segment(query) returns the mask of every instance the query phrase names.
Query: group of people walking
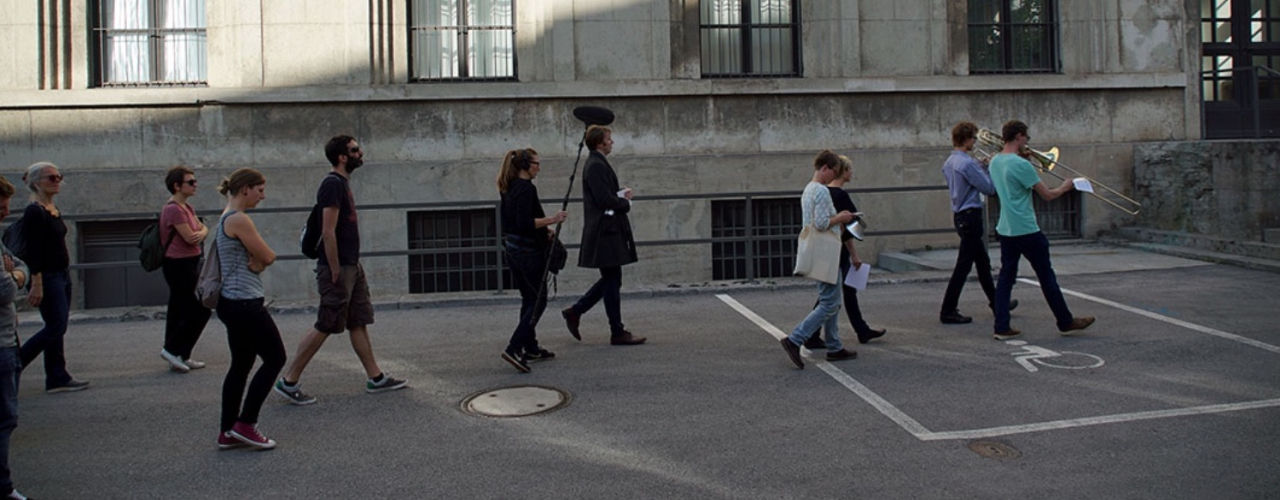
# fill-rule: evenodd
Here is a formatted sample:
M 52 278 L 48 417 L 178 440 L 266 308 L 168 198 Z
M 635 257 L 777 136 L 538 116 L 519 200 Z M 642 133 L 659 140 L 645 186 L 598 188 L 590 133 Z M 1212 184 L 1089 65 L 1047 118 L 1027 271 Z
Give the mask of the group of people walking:
M 166 243 L 162 271 L 170 290 L 162 356 L 174 372 L 186 373 L 207 366 L 191 355 L 212 313 L 196 295 L 206 247 L 216 248 L 222 286 L 215 310 L 226 329 L 231 360 L 223 385 L 218 447 L 268 449 L 277 445 L 257 428 L 260 409 L 272 390 L 297 406 L 316 403 L 299 385 L 304 369 L 330 336 L 346 332 L 366 374 L 365 390 L 371 394 L 405 388 L 408 382 L 383 373 L 374 355 L 368 329 L 375 315 L 360 257 L 359 226 L 349 177 L 363 165 L 363 151 L 352 136 L 335 136 L 323 148 L 332 170 L 321 182 L 316 196 L 321 232 L 315 274 L 321 301 L 314 326 L 305 334 L 286 370 L 287 355 L 280 333 L 265 305 L 262 273 L 275 262 L 276 254 L 264 240 L 249 214 L 265 197 L 266 176 L 252 168 L 239 168 L 216 187 L 227 203 L 214 228 L 206 225 L 189 203 L 199 190 L 194 170 L 181 165 L 168 170 L 164 182 L 171 195 L 160 215 L 160 238 Z M 949 187 L 956 230 L 961 239 L 956 265 L 944 295 L 939 320 L 946 325 L 973 322 L 958 310 L 959 294 L 974 267 L 994 315 L 994 338 L 1001 340 L 1017 337 L 1022 332 L 1011 327 L 1010 312 L 1019 302 L 1010 298 L 1020 259 L 1025 256 L 1032 265 L 1061 332 L 1068 333 L 1091 326 L 1094 317 L 1073 317 L 1064 300 L 1049 259 L 1048 241 L 1036 223 L 1032 192 L 1048 202 L 1074 189 L 1070 179 L 1053 189 L 1044 186 L 1032 164 L 1021 156 L 1029 138 L 1026 124 L 1015 120 L 1002 127 L 1005 148 L 985 165 L 972 156 L 978 128 L 970 122 L 959 122 L 951 132 L 954 150 L 941 169 Z M 0 457 L 0 492 L 21 499 L 8 477 L 8 439 L 17 422 L 18 377 L 24 367 L 43 354 L 47 393 L 81 391 L 90 385 L 68 373 L 63 347 L 70 306 L 69 254 L 65 239 L 67 228 L 54 201 L 64 182 L 57 166 L 43 161 L 30 166 L 23 178 L 33 196 L 20 221 L 23 260 L 1 245 L 6 279 L 0 279 Z M 623 266 L 638 261 L 630 221 L 633 191 L 622 186 L 607 157 L 613 149 L 612 129 L 594 124 L 583 135 L 589 154 L 583 173 L 583 224 L 578 266 L 598 269 L 601 277 L 573 304 L 560 311 L 569 334 L 581 341 L 581 317 L 603 300 L 612 345 L 639 345 L 648 340 L 625 329 L 619 301 Z M 505 258 L 521 295 L 520 316 L 501 358 L 522 373 L 531 372 L 530 363 L 556 357 L 538 342 L 536 328 L 546 307 L 548 259 L 558 237 L 554 229 L 570 216 L 563 210 L 546 215 L 533 182 L 541 171 L 538 152 L 529 147 L 506 152 L 497 177 Z M 844 188 L 853 173 L 850 158 L 824 150 L 813 161 L 814 173 L 801 198 L 803 225 L 841 235 L 839 283 L 818 282 L 818 303 L 780 344 L 796 367 L 804 368 L 800 348 L 825 349 L 829 362 L 856 358 L 857 352 L 845 346 L 839 335 L 838 312 L 842 303 L 860 344 L 884 336 L 887 330 L 872 328 L 861 316 L 856 289 L 843 283 L 845 275 L 864 266 L 847 226 L 860 213 Z M 993 283 L 985 241 L 982 195 L 1000 197 L 1000 278 Z M 28 302 L 39 310 L 45 326 L 23 344 L 17 336 L 15 303 L 20 288 L 29 286 Z M 0 219 L 7 215 L 14 187 L 0 177 Z M 258 358 L 263 362 L 249 379 Z

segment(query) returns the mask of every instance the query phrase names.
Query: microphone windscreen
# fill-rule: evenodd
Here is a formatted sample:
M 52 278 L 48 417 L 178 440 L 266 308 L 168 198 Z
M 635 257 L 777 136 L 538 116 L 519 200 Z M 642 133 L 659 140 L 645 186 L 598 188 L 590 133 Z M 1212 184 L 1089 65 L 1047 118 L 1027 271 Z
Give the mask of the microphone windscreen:
M 576 118 L 588 125 L 609 125 L 614 121 L 615 117 L 613 112 L 606 108 L 594 106 L 579 106 L 574 109 L 573 113 Z

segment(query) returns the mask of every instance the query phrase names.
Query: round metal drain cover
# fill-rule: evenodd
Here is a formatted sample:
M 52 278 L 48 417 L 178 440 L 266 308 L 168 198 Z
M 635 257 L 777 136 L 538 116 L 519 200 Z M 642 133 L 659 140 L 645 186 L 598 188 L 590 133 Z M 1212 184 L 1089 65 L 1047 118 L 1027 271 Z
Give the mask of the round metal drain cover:
M 565 391 L 550 387 L 526 385 L 487 390 L 468 397 L 462 403 L 463 410 L 472 414 L 493 417 L 517 417 L 534 415 L 555 410 L 567 406 L 572 397 Z
M 1017 449 L 1007 444 L 991 440 L 977 440 L 969 443 L 968 448 L 983 457 L 1001 460 L 1018 458 L 1022 455 Z

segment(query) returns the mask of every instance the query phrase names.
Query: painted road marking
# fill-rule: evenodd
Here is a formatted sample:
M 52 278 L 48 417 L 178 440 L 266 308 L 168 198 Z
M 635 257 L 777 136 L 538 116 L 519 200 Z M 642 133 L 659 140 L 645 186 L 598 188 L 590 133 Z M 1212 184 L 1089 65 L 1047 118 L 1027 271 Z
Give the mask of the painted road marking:
M 1021 351 L 1009 353 L 1015 357 L 1015 361 L 1032 373 L 1039 372 L 1035 364 L 1040 364 L 1047 367 L 1066 369 L 1086 369 L 1102 367 L 1105 363 L 1100 357 L 1090 354 L 1071 351 L 1054 351 L 1046 348 L 1030 345 L 1026 341 L 1014 340 L 1005 341 L 1006 345 L 1022 347 Z M 1045 361 L 1047 359 L 1062 358 L 1069 356 L 1080 356 L 1091 358 L 1090 364 L 1070 365 L 1061 365 Z
M 954 431 L 933 432 L 842 370 L 804 350 L 804 354 L 816 366 L 919 440 L 928 441 L 987 438 L 1007 435 L 1145 420 L 1258 409 L 1280 406 L 1280 399 L 1275 399 L 1118 414 L 1008 426 Z M 780 339 L 787 337 L 785 333 L 751 310 L 726 294 L 716 294 L 717 298 L 775 338 Z M 1164 318 L 1188 328 L 1224 338 L 1241 337 L 1170 318 Z M 1150 313 L 1101 299 L 1096 299 L 1101 303 L 1150 317 Z M 1074 292 L 1062 291 L 1091 301 L 1093 298 Z M 1266 350 L 1280 349 L 1268 344 L 1258 343 L 1272 348 Z

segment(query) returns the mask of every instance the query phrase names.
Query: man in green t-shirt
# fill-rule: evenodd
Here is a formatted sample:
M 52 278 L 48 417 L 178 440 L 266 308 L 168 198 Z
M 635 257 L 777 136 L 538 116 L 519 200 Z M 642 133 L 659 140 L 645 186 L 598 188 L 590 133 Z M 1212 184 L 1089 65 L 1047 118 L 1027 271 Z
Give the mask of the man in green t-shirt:
M 1009 311 L 1011 293 L 1017 274 L 1020 259 L 1025 256 L 1034 270 L 1045 298 L 1054 314 L 1058 329 L 1063 333 L 1085 329 L 1095 321 L 1094 317 L 1073 317 L 1058 286 L 1051 262 L 1048 241 L 1038 226 L 1031 196 L 1033 192 L 1045 201 L 1051 201 L 1075 188 L 1071 179 L 1064 180 L 1062 184 L 1052 189 L 1046 187 L 1034 166 L 1020 155 L 1029 140 L 1027 124 L 1017 120 L 1011 120 L 1002 127 L 1002 137 L 1005 142 L 1002 152 L 990 161 L 991 178 L 1000 201 L 1000 217 L 996 227 L 1001 249 L 1001 268 L 996 288 L 994 338 L 1002 341 L 1020 336 L 1021 332 L 1011 328 Z

